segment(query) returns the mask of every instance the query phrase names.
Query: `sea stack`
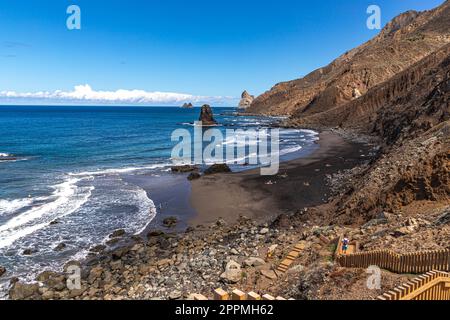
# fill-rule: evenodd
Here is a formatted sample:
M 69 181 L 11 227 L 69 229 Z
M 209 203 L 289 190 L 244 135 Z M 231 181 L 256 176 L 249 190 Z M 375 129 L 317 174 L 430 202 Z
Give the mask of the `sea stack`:
M 201 111 L 199 119 L 199 121 L 201 121 L 203 126 L 213 126 L 218 124 L 215 120 L 213 116 L 213 113 L 211 107 L 208 105 L 206 104 L 201 107 Z
M 193 108 L 193 104 L 191 103 L 184 103 L 182 107 L 183 108 Z
M 238 108 L 241 109 L 245 109 L 249 107 L 255 98 L 252 94 L 251 96 L 246 90 L 242 93 L 240 102 Z

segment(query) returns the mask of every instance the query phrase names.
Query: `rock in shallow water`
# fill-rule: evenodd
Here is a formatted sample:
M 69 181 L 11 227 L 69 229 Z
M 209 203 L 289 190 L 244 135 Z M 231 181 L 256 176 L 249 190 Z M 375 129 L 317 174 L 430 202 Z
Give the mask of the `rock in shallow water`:
M 168 217 L 163 220 L 163 225 L 168 228 L 172 228 L 175 227 L 178 221 L 179 220 L 175 217 Z
M 210 126 L 217 125 L 217 122 L 215 121 L 211 107 L 209 105 L 205 104 L 206 105 L 203 105 L 201 109 L 201 113 L 199 119 L 203 126 Z
M 204 173 L 206 175 L 210 175 L 220 173 L 227 173 L 231 172 L 231 170 L 227 164 L 214 164 L 205 170 Z

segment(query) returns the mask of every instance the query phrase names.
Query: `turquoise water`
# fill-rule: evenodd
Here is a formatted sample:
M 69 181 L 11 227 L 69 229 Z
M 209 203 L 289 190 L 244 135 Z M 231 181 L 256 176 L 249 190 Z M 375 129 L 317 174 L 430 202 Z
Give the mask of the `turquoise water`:
M 144 176 L 149 179 L 168 175 L 172 147 L 177 143 L 171 141 L 171 134 L 176 128 L 194 129 L 188 124 L 198 119 L 199 109 L 188 109 L 161 107 L 36 107 L 0 106 L 0 264 L 8 268 L 8 275 L 32 275 L 46 267 L 57 268 L 71 258 L 81 258 L 92 245 L 103 242 L 113 230 L 123 228 L 130 233 L 140 233 L 158 213 L 149 194 L 141 186 L 130 183 L 134 179 L 124 179 L 124 175 Z M 281 130 L 281 158 L 296 157 L 312 146 L 317 137 L 313 131 L 291 130 Z M 219 130 L 234 129 L 263 128 L 275 120 L 261 117 L 234 117 L 228 113 L 234 109 L 224 108 L 214 108 L 215 117 L 222 125 Z M 52 249 L 63 241 L 67 246 L 63 252 L 56 252 Z M 23 256 L 23 249 L 31 249 L 37 251 L 30 256 Z M 56 220 L 58 224 L 49 224 Z

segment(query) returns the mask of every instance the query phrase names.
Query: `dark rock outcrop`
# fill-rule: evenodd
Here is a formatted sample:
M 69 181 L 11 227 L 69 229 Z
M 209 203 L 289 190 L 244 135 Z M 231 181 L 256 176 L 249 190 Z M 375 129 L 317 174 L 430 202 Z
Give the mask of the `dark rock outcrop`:
M 231 172 L 231 170 L 227 164 L 214 164 L 205 170 L 204 173 L 206 175 L 210 175 L 220 173 L 227 173 Z
M 192 172 L 192 174 L 191 172 L 187 178 L 189 181 L 196 180 L 200 178 L 201 178 L 201 177 L 200 173 L 196 172 Z
M 112 234 L 110 234 L 109 238 L 118 238 L 124 236 L 126 232 L 122 229 L 117 229 L 119 230 L 115 230 Z
M 57 245 L 54 249 L 54 251 L 61 251 L 65 249 L 66 248 L 66 244 L 65 243 L 61 243 Z
M 37 252 L 38 251 L 37 249 L 29 248 L 27 249 L 26 249 L 21 253 L 24 255 L 31 255 Z
M 175 166 L 171 167 L 171 171 L 174 173 L 185 173 L 194 172 L 198 170 L 198 167 L 193 165 L 185 165 L 181 166 Z
M 178 222 L 178 219 L 175 217 L 168 217 L 163 220 L 163 225 L 168 228 L 172 228 L 175 227 Z
M 199 119 L 203 126 L 213 126 L 218 124 L 215 120 L 213 114 L 212 109 L 209 105 L 205 104 L 206 105 L 203 105 L 201 109 L 201 113 Z

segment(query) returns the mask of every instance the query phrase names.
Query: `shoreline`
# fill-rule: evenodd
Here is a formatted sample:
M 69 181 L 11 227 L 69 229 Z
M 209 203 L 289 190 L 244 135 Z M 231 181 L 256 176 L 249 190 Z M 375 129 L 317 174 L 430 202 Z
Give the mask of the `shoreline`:
M 192 181 L 191 204 L 197 214 L 188 221 L 191 225 L 212 223 L 220 218 L 229 223 L 233 223 L 241 216 L 245 216 L 254 220 L 262 222 L 270 220 L 281 214 L 293 214 L 302 209 L 326 203 L 331 190 L 325 183 L 326 176 L 341 170 L 350 169 L 358 163 L 365 160 L 370 148 L 367 144 L 349 141 L 338 134 L 328 131 L 319 132 L 318 147 L 304 157 L 280 163 L 280 169 L 278 174 L 274 176 L 261 176 L 258 169 L 254 169 L 233 173 L 204 176 L 198 180 Z
M 348 141 L 336 133 L 327 131 L 320 133 L 319 147 L 305 157 L 281 163 L 279 174 L 275 176 L 260 176 L 258 168 L 234 173 L 205 176 L 189 183 L 185 174 L 168 174 L 170 182 L 161 186 L 153 177 L 140 182 L 157 207 L 160 203 L 164 205 L 155 218 L 141 234 L 137 235 L 124 234 L 112 244 L 76 263 L 82 267 L 83 273 L 82 278 L 91 284 L 90 275 L 99 268 L 115 275 L 112 284 L 120 282 L 125 270 L 135 270 L 138 274 L 156 271 L 158 281 L 167 277 L 165 270 L 171 268 L 170 277 L 188 279 L 192 272 L 187 273 L 180 272 L 177 260 L 166 265 L 173 257 L 183 255 L 183 264 L 192 261 L 193 249 L 197 258 L 206 266 L 205 256 L 211 255 L 211 248 L 227 239 L 227 246 L 224 250 L 223 254 L 232 249 L 236 229 L 254 239 L 247 248 L 247 239 L 241 250 L 252 250 L 242 255 L 239 259 L 265 255 L 258 246 L 251 248 L 265 239 L 274 237 L 278 231 L 271 231 L 263 237 L 256 229 L 267 227 L 278 217 L 284 214 L 295 215 L 304 208 L 324 203 L 328 187 L 323 183 L 326 175 L 351 167 L 362 161 L 361 154 L 366 152 L 369 146 Z M 51 288 L 47 291 L 39 290 L 39 295 L 45 298 L 60 299 L 97 296 L 97 290 L 86 287 L 81 290 L 60 292 Z M 167 288 L 175 288 L 187 293 L 204 292 L 207 285 L 204 281 L 182 290 L 175 284 L 156 286 L 152 295 L 168 298 Z M 176 228 L 165 228 L 160 224 L 164 217 L 177 216 L 176 208 L 184 213 Z M 62 281 L 66 276 L 53 270 L 47 270 L 35 278 L 45 285 L 48 277 L 56 277 Z M 109 292 L 110 285 L 107 280 L 97 280 Z M 223 264 L 228 258 L 225 254 L 222 263 L 214 264 L 214 268 L 221 270 Z M 108 299 L 124 291 L 118 291 L 113 294 L 102 294 L 103 298 Z M 189 201 L 194 211 L 189 211 L 184 205 Z M 205 271 L 201 265 L 192 268 Z M 166 191 L 175 188 L 176 194 Z M 14 281 L 12 288 L 17 288 Z M 209 278 L 203 275 L 202 280 Z M 320 185 L 319 191 L 314 189 Z M 213 281 L 221 281 L 219 277 Z

